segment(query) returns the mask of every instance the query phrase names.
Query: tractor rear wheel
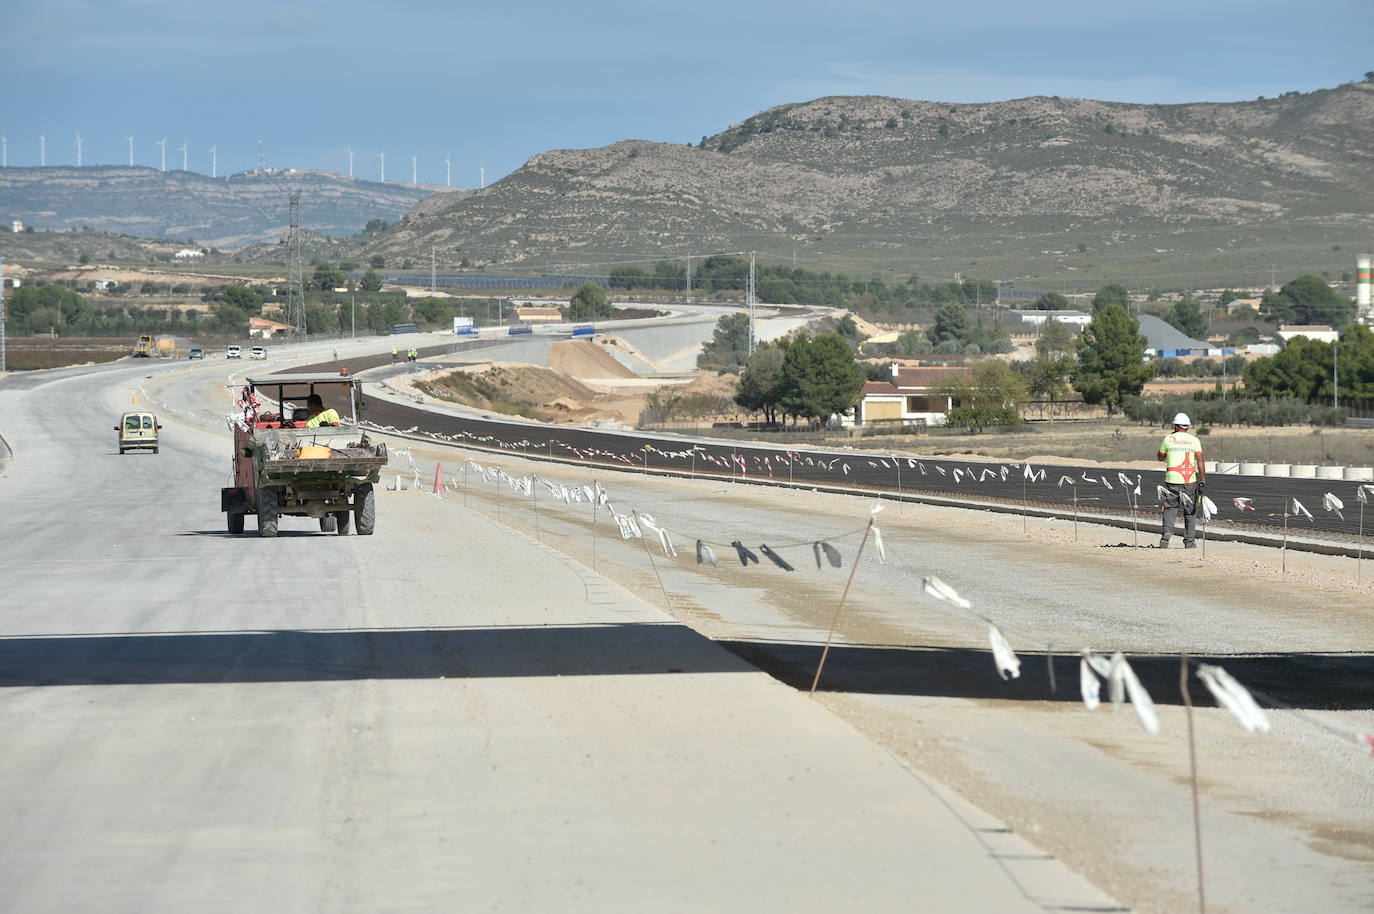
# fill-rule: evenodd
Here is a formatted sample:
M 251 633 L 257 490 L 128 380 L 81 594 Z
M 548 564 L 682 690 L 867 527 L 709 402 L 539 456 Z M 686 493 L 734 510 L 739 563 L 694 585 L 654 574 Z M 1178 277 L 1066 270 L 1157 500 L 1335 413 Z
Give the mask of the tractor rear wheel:
M 258 489 L 258 530 L 260 537 L 277 537 L 279 521 L 279 494 L 276 487 L 263 487 Z
M 372 535 L 375 529 L 376 513 L 375 495 L 372 483 L 364 483 L 357 486 L 354 495 L 354 510 L 356 518 L 356 528 L 358 535 Z

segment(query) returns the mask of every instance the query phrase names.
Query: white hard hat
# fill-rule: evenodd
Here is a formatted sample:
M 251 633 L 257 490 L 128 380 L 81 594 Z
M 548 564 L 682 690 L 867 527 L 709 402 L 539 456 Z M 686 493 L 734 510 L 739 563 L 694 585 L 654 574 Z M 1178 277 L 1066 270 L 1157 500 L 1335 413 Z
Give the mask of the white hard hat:
M 1186 413 L 1181 412 L 1176 414 L 1173 420 L 1173 424 L 1177 426 L 1188 427 L 1192 424 L 1189 417 Z

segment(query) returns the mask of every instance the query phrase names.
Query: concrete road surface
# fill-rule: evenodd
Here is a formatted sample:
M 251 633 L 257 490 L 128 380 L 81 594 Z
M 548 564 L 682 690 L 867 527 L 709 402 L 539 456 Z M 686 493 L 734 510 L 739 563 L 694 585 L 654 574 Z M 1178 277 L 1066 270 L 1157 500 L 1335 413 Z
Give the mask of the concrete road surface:
M 0 383 L 0 432 L 14 453 L 0 471 L 0 871 L 6 912 L 487 910 L 956 911 L 1119 910 L 1118 903 L 994 819 L 927 778 L 833 710 L 767 674 L 572 558 L 522 531 L 441 499 L 384 494 L 374 537 L 322 535 L 303 519 L 285 519 L 278 540 L 227 536 L 217 497 L 229 474 L 229 432 L 214 425 L 213 391 L 238 367 L 216 362 L 193 367 L 143 364 Z M 142 383 L 186 408 L 164 417 L 161 454 L 117 454 L 113 426 Z

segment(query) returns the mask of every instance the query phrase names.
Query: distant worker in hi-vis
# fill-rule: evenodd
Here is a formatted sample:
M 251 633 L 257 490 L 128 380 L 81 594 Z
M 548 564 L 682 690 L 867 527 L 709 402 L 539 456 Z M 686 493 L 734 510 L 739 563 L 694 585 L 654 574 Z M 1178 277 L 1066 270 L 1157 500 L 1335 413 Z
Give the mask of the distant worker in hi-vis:
M 1181 507 L 1184 519 L 1184 548 L 1189 549 L 1196 548 L 1195 535 L 1197 511 L 1205 486 L 1205 467 L 1202 448 L 1198 439 L 1188 432 L 1191 423 L 1187 414 L 1179 412 L 1173 419 L 1173 432 L 1165 436 L 1157 454 L 1157 459 L 1166 464 L 1165 483 L 1162 504 L 1163 519 L 1160 548 L 1167 548 Z

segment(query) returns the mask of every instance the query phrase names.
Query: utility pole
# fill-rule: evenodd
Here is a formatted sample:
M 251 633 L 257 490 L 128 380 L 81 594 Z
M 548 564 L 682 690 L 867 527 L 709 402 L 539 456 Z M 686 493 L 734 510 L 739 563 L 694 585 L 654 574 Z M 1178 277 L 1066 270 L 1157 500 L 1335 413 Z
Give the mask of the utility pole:
M 351 334 L 356 342 L 356 296 L 351 293 Z
M 748 280 L 747 299 L 749 318 L 748 356 L 752 356 L 757 349 L 757 341 L 755 325 L 756 299 L 756 284 L 755 280 L 756 274 L 756 252 L 751 251 Z
M 436 247 L 432 244 L 431 253 L 431 298 L 435 297 L 436 291 L 435 255 Z
M 1333 343 L 1333 410 L 1338 409 L 1338 363 L 1339 339 Z M 1333 425 L 1335 422 L 1335 417 L 1333 414 Z
M 5 372 L 7 367 L 6 358 L 6 344 L 5 327 L 6 321 L 4 291 L 4 274 L 3 261 L 0 261 L 0 373 Z
M 692 303 L 692 256 L 689 252 L 687 256 L 686 289 L 688 305 Z

